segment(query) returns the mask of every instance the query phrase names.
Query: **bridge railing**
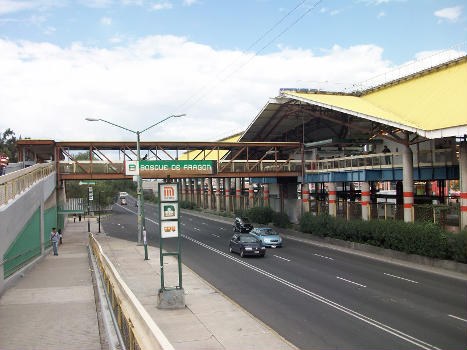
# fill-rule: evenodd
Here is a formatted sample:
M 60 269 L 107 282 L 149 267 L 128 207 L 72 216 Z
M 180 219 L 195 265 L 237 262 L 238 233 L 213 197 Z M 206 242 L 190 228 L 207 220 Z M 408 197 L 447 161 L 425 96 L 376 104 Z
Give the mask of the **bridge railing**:
M 361 155 L 355 155 L 343 157 L 317 160 L 306 160 L 306 173 L 315 173 L 335 171 L 347 171 L 371 169 L 379 169 L 402 168 L 402 152 L 392 152 L 390 153 L 381 153 Z M 432 150 L 413 152 L 413 165 L 423 167 L 449 166 L 459 164 L 454 149 L 439 149 Z
M 276 160 L 249 160 L 248 162 L 244 160 L 236 160 L 232 161 L 228 160 L 220 160 L 218 168 L 220 173 L 227 172 L 232 173 L 239 172 L 237 173 L 246 172 L 296 172 L 301 170 L 301 160 Z
M 100 161 L 93 160 L 92 162 L 88 160 L 81 160 L 77 162 L 71 160 L 67 161 L 60 161 L 60 174 L 84 174 L 89 173 L 110 174 L 114 173 L 115 174 L 124 173 L 125 165 L 123 161 L 112 161 L 112 163 L 105 161 Z
M 55 171 L 55 163 L 41 163 L 43 164 L 38 164 L 1 176 L 0 177 L 0 206 L 6 204 L 7 202 L 26 190 L 39 180 L 49 175 Z

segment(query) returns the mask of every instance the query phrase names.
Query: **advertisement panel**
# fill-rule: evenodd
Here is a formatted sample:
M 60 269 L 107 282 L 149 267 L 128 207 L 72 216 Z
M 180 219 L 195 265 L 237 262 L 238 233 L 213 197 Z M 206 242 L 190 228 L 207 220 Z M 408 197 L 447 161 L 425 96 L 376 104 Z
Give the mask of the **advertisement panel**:
M 161 237 L 163 238 L 167 238 L 178 237 L 179 233 L 179 228 L 178 221 L 161 221 Z

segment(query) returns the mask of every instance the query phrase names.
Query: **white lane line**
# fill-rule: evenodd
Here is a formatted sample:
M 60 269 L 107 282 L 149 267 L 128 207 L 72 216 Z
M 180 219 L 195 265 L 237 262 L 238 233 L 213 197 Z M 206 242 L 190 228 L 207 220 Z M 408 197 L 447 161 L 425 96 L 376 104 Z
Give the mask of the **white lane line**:
M 413 283 L 418 284 L 418 282 L 398 276 L 386 273 L 383 274 L 394 278 L 395 278 L 407 281 Z
M 287 259 L 277 255 L 272 255 L 275 257 L 289 262 L 292 260 Z
M 186 226 L 186 224 L 184 223 L 182 223 L 182 226 Z
M 192 238 L 192 237 L 182 234 L 182 237 L 210 250 L 248 268 L 276 281 L 293 289 L 314 299 L 338 310 L 375 327 L 426 350 L 441 350 L 441 349 L 389 326 L 337 303 L 329 299 L 323 297 L 300 286 L 294 284 L 277 276 L 239 259 Z M 124 209 L 136 214 L 130 210 L 123 208 Z M 149 219 L 149 221 L 154 222 L 153 220 Z
M 225 230 L 225 228 L 221 227 L 220 226 L 220 230 Z
M 314 299 L 364 322 L 384 331 L 408 342 L 426 350 L 442 350 L 432 345 L 400 331 L 387 325 L 337 303 L 329 299 L 323 297 L 300 286 L 294 284 L 284 279 L 259 268 L 229 254 L 214 248 L 187 235 L 181 235 L 185 238 L 222 256 L 246 267 L 293 289 Z
M 195 227 L 192 229 L 199 231 L 200 231 L 200 229 Z
M 221 236 L 216 234 L 212 234 L 210 235 L 214 236 L 218 238 L 221 238 Z
M 467 320 L 450 314 L 448 316 L 453 318 L 456 319 L 466 322 L 467 322 Z
M 330 260 L 334 260 L 334 259 L 329 257 L 317 254 L 313 254 L 316 256 L 326 259 Z
M 357 285 L 361 287 L 366 288 L 366 286 L 352 281 L 348 280 L 338 276 L 336 276 L 336 278 L 347 282 L 352 284 Z
M 203 222 L 201 223 L 204 225 L 209 225 L 207 223 Z

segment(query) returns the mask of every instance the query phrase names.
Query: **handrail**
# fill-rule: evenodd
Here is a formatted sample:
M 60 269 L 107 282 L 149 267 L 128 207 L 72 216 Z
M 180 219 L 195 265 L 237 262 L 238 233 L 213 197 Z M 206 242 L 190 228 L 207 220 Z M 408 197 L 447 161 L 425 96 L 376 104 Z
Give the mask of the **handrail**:
M 12 173 L 0 176 L 0 206 L 6 204 L 7 202 L 26 190 L 39 180 L 49 175 L 55 171 L 55 163 L 44 163 L 40 164 L 37 164 L 27 168 L 16 171 Z
M 121 330 L 125 329 L 128 336 L 126 347 L 129 349 L 151 349 L 174 350 L 172 345 L 139 301 L 120 276 L 117 270 L 113 264 L 103 251 L 99 243 L 94 237 L 92 233 L 89 233 L 89 240 L 93 251 L 104 279 L 105 286 L 112 301 L 112 308 L 116 308 L 118 325 Z

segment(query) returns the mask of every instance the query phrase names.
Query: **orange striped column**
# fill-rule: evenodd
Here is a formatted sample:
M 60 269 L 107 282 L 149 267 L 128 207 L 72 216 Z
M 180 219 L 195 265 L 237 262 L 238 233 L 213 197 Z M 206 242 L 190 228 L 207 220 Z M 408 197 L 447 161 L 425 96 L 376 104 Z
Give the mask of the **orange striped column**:
M 231 212 L 230 192 L 231 190 L 231 179 L 229 178 L 225 178 L 224 182 L 225 198 L 225 208 L 227 213 Z
M 220 212 L 220 180 L 219 178 L 215 178 L 214 180 L 215 192 L 215 201 L 216 211 L 219 212 Z
M 194 201 L 193 201 L 197 206 L 198 204 L 198 178 L 194 178 L 193 181 L 193 193 Z
M 336 183 L 330 182 L 332 183 L 328 183 L 328 195 L 329 211 L 329 215 L 333 216 L 337 216 L 337 206 L 336 200 L 337 198 Z
M 249 195 L 249 203 L 248 201 L 249 208 L 253 208 L 254 206 L 254 191 L 253 184 L 251 183 L 249 183 L 248 191 Z
M 235 209 L 241 209 L 241 180 L 240 178 L 236 178 L 235 181 Z
M 186 201 L 186 181 L 185 179 L 181 179 L 181 196 L 183 201 Z
M 369 182 L 362 182 L 361 187 L 361 196 L 362 216 L 362 220 L 366 221 L 369 220 L 369 214 L 370 194 L 370 186 Z
M 269 184 L 265 183 L 263 185 L 263 190 L 264 198 L 263 196 L 265 206 L 269 206 L 269 195 L 270 193 L 269 188 Z
M 302 203 L 304 210 L 304 212 L 308 212 L 309 210 L 309 205 L 310 193 L 309 184 L 307 183 L 302 183 Z
M 467 142 L 464 141 L 460 143 L 459 167 L 460 189 L 460 228 L 461 230 L 467 227 Z
M 192 198 L 192 190 L 191 185 L 192 187 L 192 182 L 191 178 L 187 178 L 187 195 L 188 199 L 187 200 L 191 202 L 193 201 Z
M 403 144 L 402 149 L 403 177 L 403 192 L 404 214 L 404 222 L 413 222 L 414 218 L 413 217 L 414 191 L 413 180 L 413 157 L 412 152 L 409 146 Z
M 201 178 L 200 189 L 200 204 L 201 208 L 205 209 L 205 178 Z
M 208 193 L 207 198 L 208 196 L 208 209 L 211 210 L 212 210 L 212 195 L 213 183 L 213 179 L 211 178 L 209 178 L 208 183 Z

